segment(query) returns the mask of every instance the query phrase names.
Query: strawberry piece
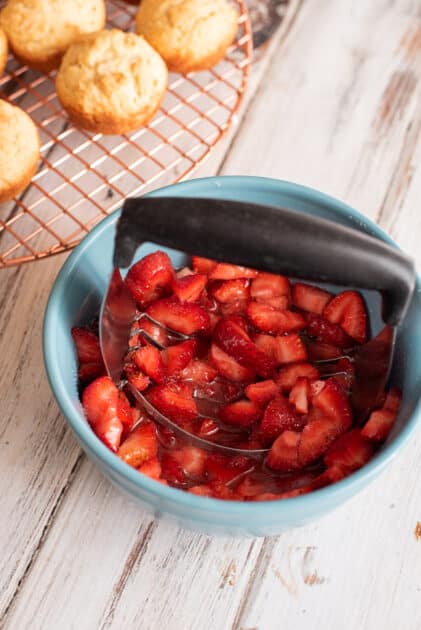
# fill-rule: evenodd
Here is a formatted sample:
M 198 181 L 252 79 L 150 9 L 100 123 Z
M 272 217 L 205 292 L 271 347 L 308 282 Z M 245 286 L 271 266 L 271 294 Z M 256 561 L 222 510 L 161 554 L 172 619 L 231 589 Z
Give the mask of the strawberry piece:
M 235 316 L 241 316 L 245 314 L 248 302 L 243 300 L 239 300 L 235 301 L 222 304 L 221 302 L 220 306 L 219 311 L 222 317 Z
M 176 278 L 179 279 L 186 277 L 186 276 L 195 275 L 193 270 L 188 267 L 183 267 L 176 272 L 175 275 Z
M 199 359 L 194 359 L 190 361 L 180 374 L 180 378 L 183 380 L 191 381 L 197 384 L 203 384 L 212 382 L 218 375 L 218 371 L 214 368 L 208 363 Z
M 216 261 L 207 258 L 196 256 L 192 256 L 192 265 L 193 269 L 196 273 L 203 274 L 209 274 L 217 265 Z
M 193 399 L 174 391 L 167 386 L 160 385 L 152 388 L 148 393 L 147 397 L 150 403 L 158 409 L 161 413 L 182 426 L 195 418 L 198 413 L 196 405 Z
M 268 305 L 276 309 L 277 310 L 283 311 L 288 310 L 289 306 L 289 300 L 288 296 L 283 296 L 268 298 L 264 300 L 264 304 Z M 258 299 L 257 302 L 263 302 L 263 300 Z
M 206 471 L 208 479 L 212 482 L 216 481 L 222 484 L 225 484 L 231 482 L 235 479 L 253 470 L 255 465 L 250 459 L 242 456 L 236 457 L 229 457 L 216 453 L 210 453 L 206 462 Z
M 280 311 L 266 304 L 255 302 L 249 302 L 246 311 L 247 317 L 256 328 L 264 332 L 276 334 L 280 334 L 297 331 L 303 329 L 306 325 L 305 319 L 300 313 L 287 310 Z
M 182 302 L 196 302 L 200 297 L 207 283 L 207 276 L 202 274 L 189 274 L 182 277 L 177 277 L 172 283 L 172 289 L 177 298 Z
M 74 327 L 71 332 L 76 348 L 79 364 L 103 364 L 102 354 L 101 353 L 98 336 L 93 333 L 86 328 L 82 327 L 78 328 Z
M 123 442 L 120 447 L 117 454 L 124 461 L 131 466 L 138 468 L 143 464 L 152 458 L 156 457 L 158 452 L 158 442 L 155 428 L 152 422 L 146 421 L 136 427 Z
M 210 486 L 214 498 L 223 499 L 221 500 L 241 501 L 244 499 L 238 495 L 233 489 L 217 480 L 216 480 L 209 483 L 209 488 Z
M 130 268 L 125 280 L 127 286 L 135 301 L 142 307 L 161 296 L 170 288 L 174 273 L 171 261 L 167 254 L 161 251 L 157 251 L 144 257 L 144 258 Z
M 123 425 L 118 415 L 119 393 L 117 388 L 111 379 L 107 375 L 97 379 L 85 388 L 82 397 L 82 403 L 89 423 L 97 436 L 114 452 L 118 450 L 123 430 Z
M 219 428 L 218 424 L 213 420 L 209 418 L 205 418 L 201 424 L 197 434 L 201 437 L 208 437 L 218 432 Z
M 324 457 L 324 462 L 327 467 L 337 466 L 346 473 L 352 472 L 360 468 L 370 460 L 374 452 L 374 448 L 370 441 L 362 436 L 360 429 L 354 429 L 340 436 L 328 449 Z
M 274 398 L 277 394 L 279 389 L 273 380 L 267 380 L 255 383 L 254 383 L 247 386 L 245 390 L 246 396 L 252 401 L 259 405 L 264 405 Z
M 326 381 L 317 381 L 312 386 L 312 404 L 315 409 L 320 411 L 326 418 L 332 420 L 337 430 L 337 436 L 348 430 L 352 424 L 352 412 L 348 398 L 341 387 L 331 378 Z
M 252 281 L 250 293 L 252 298 L 257 301 L 263 302 L 267 302 L 268 299 L 277 298 L 281 296 L 285 296 L 288 298 L 290 290 L 290 284 L 288 279 L 284 276 L 263 272 L 259 272 L 256 278 Z
M 260 433 L 266 444 L 270 443 L 280 435 L 283 431 L 300 431 L 305 424 L 305 420 L 297 414 L 294 408 L 287 399 L 282 396 L 278 395 L 267 405 L 260 426 Z
M 276 341 L 274 337 L 270 335 L 258 334 L 253 336 L 253 340 L 256 346 L 269 357 L 276 362 L 276 353 L 277 345 Z
M 274 361 L 256 346 L 242 326 L 239 324 L 238 319 L 232 317 L 220 320 L 216 326 L 213 335 L 215 343 L 242 365 L 254 370 L 265 379 L 273 373 L 275 366 Z
M 80 381 L 84 383 L 88 383 L 101 376 L 105 375 L 105 367 L 103 363 L 86 363 L 80 364 L 78 371 L 78 377 Z
M 181 465 L 172 455 L 173 451 L 169 453 L 164 453 L 161 457 L 160 461 L 161 465 L 161 477 L 167 481 L 168 483 L 177 487 L 187 488 L 191 483 Z
M 336 365 L 334 369 L 335 373 L 334 379 L 342 388 L 346 392 L 350 392 L 354 379 L 355 372 L 353 363 L 348 358 L 344 357 L 337 361 Z
M 209 273 L 209 279 L 214 280 L 231 280 L 239 278 L 254 278 L 258 275 L 257 271 L 246 267 L 225 263 L 217 263 L 216 267 Z
M 322 417 L 317 419 L 309 421 L 302 431 L 301 438 L 298 449 L 298 455 L 299 465 L 303 467 L 311 464 L 322 457 L 332 443 L 337 439 L 340 434 L 337 426 L 333 420 L 329 418 Z
M 250 295 L 249 280 L 245 278 L 237 278 L 239 279 L 228 280 L 222 283 L 218 286 L 211 289 L 211 293 L 219 303 L 228 303 L 248 300 Z
M 195 353 L 197 345 L 196 340 L 187 340 L 187 341 L 171 346 L 162 351 L 162 358 L 166 373 L 170 376 L 184 369 L 191 361 Z
M 252 381 L 255 377 L 255 372 L 254 370 L 239 364 L 235 359 L 219 348 L 216 344 L 212 344 L 210 350 L 209 359 L 216 368 L 221 376 L 233 382 L 247 382 Z
M 295 333 L 283 336 L 278 336 L 275 338 L 276 344 L 276 358 L 277 364 L 282 364 L 303 362 L 307 360 L 307 352 L 306 347 L 300 336 Z
M 186 476 L 192 479 L 197 479 L 203 476 L 205 466 L 208 455 L 204 450 L 191 445 L 187 445 L 175 450 L 171 451 L 171 455 L 180 465 Z
M 172 297 L 160 299 L 154 302 L 148 307 L 147 312 L 152 318 L 171 329 L 182 333 L 188 335 L 196 333 L 205 333 L 209 331 L 210 325 L 210 319 L 207 311 L 197 304 L 191 303 L 181 303 L 177 298 Z
M 289 399 L 290 403 L 294 406 L 297 412 L 301 414 L 308 414 L 309 405 L 308 401 L 310 393 L 310 387 L 309 380 L 304 377 L 298 377 L 289 395 Z
M 280 369 L 277 380 L 276 379 L 277 384 L 284 393 L 289 393 L 295 384 L 298 378 L 304 377 L 310 380 L 318 379 L 320 375 L 317 369 L 309 363 L 296 363 L 298 364 L 286 366 Z
M 247 400 L 243 400 L 240 400 L 225 406 L 219 410 L 219 417 L 224 423 L 236 426 L 247 428 L 249 427 L 261 417 L 261 407 L 252 401 Z
M 161 476 L 162 470 L 160 462 L 158 457 L 153 457 L 147 461 L 138 468 L 139 472 L 155 480 L 159 480 Z
M 308 357 L 310 361 L 315 361 L 329 359 L 335 359 L 341 357 L 343 354 L 343 350 L 335 346 L 328 344 L 310 340 L 306 340 L 306 345 L 308 353 Z
M 123 435 L 126 436 L 130 431 L 134 423 L 137 414 L 133 414 L 133 411 L 126 396 L 121 390 L 119 393 L 117 407 L 117 414 L 119 419 L 122 424 L 123 428 Z
M 359 343 L 365 343 L 367 339 L 367 314 L 365 305 L 362 296 L 355 291 L 344 291 L 335 297 L 328 303 L 323 312 L 323 317 L 333 324 L 339 324 L 344 331 L 353 339 Z
M 371 413 L 367 422 L 361 431 L 362 436 L 376 443 L 386 440 L 396 420 L 401 400 L 401 392 L 396 388 L 392 388 L 389 392 L 382 408 Z
M 213 493 L 211 487 L 207 485 L 203 484 L 201 485 L 194 486 L 188 489 L 188 492 L 197 496 L 201 496 L 213 498 Z
M 282 433 L 275 441 L 272 445 L 265 462 L 268 467 L 281 472 L 292 472 L 297 470 L 301 467 L 298 460 L 298 449 L 301 437 L 301 434 L 294 431 L 287 430 Z
M 302 283 L 296 283 L 292 289 L 292 303 L 299 309 L 320 315 L 333 296 L 329 292 L 314 286 Z
M 151 343 L 151 340 L 156 342 L 161 346 L 165 347 L 168 342 L 168 338 L 167 333 L 163 327 L 156 324 L 145 318 L 144 317 L 139 324 L 141 330 L 145 332 L 145 335 L 140 334 L 135 336 L 130 339 L 129 345 L 138 345 L 139 341 L 141 341 L 144 343 Z
M 150 378 L 139 370 L 132 364 L 130 364 L 125 366 L 125 374 L 130 384 L 136 389 L 140 392 L 144 391 L 149 387 L 150 383 Z
M 319 342 L 335 346 L 341 348 L 352 347 L 354 344 L 353 340 L 347 335 L 339 325 L 330 322 L 320 315 L 314 314 L 309 314 L 307 318 L 307 325 L 306 330 L 308 335 L 315 338 Z
M 147 345 L 142 347 L 135 352 L 133 356 L 133 361 L 140 371 L 145 374 L 156 383 L 162 383 L 165 378 L 165 372 L 164 363 L 160 351 L 155 346 Z

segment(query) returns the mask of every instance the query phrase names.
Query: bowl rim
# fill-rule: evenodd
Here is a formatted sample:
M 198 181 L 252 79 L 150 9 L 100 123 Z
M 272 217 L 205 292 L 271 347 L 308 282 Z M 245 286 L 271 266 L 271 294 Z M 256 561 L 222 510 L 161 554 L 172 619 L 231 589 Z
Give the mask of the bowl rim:
M 117 209 L 91 230 L 73 251 L 63 265 L 54 283 L 46 307 L 43 326 L 43 348 L 44 362 L 50 386 L 62 414 L 84 448 L 115 474 L 124 478 L 126 482 L 139 488 L 148 494 L 190 510 L 190 515 L 199 512 L 217 513 L 222 516 L 253 517 L 257 514 L 271 517 L 292 512 L 296 508 L 310 508 L 312 502 L 323 500 L 330 503 L 343 496 L 351 497 L 359 488 L 374 479 L 381 470 L 386 467 L 408 441 L 412 433 L 421 420 L 421 403 L 420 399 L 413 413 L 394 440 L 385 446 L 364 466 L 342 480 L 313 492 L 288 499 L 242 502 L 204 497 L 162 484 L 144 475 L 121 460 L 101 442 L 83 417 L 82 406 L 77 412 L 68 390 L 68 384 L 62 381 L 57 363 L 57 348 L 54 341 L 54 330 L 68 278 L 78 263 L 81 256 L 110 224 L 116 221 L 121 210 Z M 343 202 L 315 189 L 295 183 L 278 179 L 248 176 L 217 176 L 190 180 L 151 191 L 147 196 L 165 195 L 172 191 L 191 193 L 195 196 L 208 196 L 201 188 L 215 185 L 222 191 L 226 183 L 238 187 L 259 186 L 275 192 L 298 196 L 301 200 L 319 204 L 355 223 L 357 227 L 398 248 L 397 243 L 373 221 Z M 421 277 L 417 273 L 417 285 L 421 291 Z

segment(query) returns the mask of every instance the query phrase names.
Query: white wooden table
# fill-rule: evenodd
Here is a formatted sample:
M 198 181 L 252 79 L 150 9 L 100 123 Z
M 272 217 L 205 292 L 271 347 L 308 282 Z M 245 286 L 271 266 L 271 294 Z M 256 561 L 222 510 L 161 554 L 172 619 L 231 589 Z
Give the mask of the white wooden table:
M 313 525 L 266 540 L 211 539 L 151 520 L 113 489 L 81 452 L 52 399 L 41 362 L 41 324 L 47 296 L 64 257 L 0 272 L 0 567 L 0 626 L 8 630 L 94 630 L 102 628 L 148 630 L 294 630 L 319 628 L 349 630 L 421 630 L 421 544 L 413 532 L 421 515 L 421 443 L 418 437 L 378 480 L 346 505 Z M 197 174 L 243 174 L 273 176 L 310 185 L 341 198 L 377 221 L 421 262 L 421 0 L 355 2 L 351 0 L 295 0 L 288 19 L 255 72 L 241 121 L 230 137 Z

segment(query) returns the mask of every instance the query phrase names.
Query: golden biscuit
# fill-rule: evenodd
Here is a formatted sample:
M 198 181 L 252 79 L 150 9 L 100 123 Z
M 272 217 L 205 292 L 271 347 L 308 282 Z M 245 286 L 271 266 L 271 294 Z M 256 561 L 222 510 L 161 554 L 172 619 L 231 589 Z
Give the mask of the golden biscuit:
M 40 142 L 37 128 L 29 116 L 18 107 L 11 105 L 4 100 L 0 100 L 0 202 L 10 200 L 24 190 L 31 180 L 36 170 L 40 155 Z
M 0 25 L 4 30 L 9 40 L 9 45 L 16 57 L 29 66 L 44 71 L 48 71 L 59 66 L 63 55 L 69 46 L 82 34 L 95 32 L 103 28 L 105 24 L 105 5 L 104 0 L 9 0 L 6 6 L 0 13 Z
M 136 19 L 136 30 L 141 35 L 157 50 L 166 62 L 170 70 L 185 73 L 209 68 L 221 60 L 225 55 L 227 49 L 234 39 L 238 28 L 238 16 L 236 10 L 225 0 L 142 0 Z
M 134 130 L 151 119 L 161 102 L 166 90 L 168 75 L 166 65 L 157 52 L 141 37 L 133 33 L 126 33 L 119 30 L 111 30 L 85 36 L 69 48 L 63 59 L 56 81 L 57 94 L 61 103 L 75 124 L 92 131 L 107 134 L 120 134 Z
M 6 35 L 2 29 L 0 29 L 0 76 L 2 75 L 6 66 L 8 53 L 8 47 Z

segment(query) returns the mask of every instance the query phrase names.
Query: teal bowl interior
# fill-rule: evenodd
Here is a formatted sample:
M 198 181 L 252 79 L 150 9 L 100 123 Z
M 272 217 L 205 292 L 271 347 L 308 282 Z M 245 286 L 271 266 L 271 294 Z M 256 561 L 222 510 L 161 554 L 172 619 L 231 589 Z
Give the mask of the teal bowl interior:
M 182 525 L 202 532 L 254 536 L 272 535 L 314 520 L 349 499 L 378 474 L 398 452 L 415 429 L 421 418 L 418 402 L 421 391 L 421 336 L 419 332 L 421 283 L 418 277 L 417 288 L 407 319 L 399 332 L 392 381 L 403 389 L 403 402 L 396 425 L 388 441 L 366 466 L 341 482 L 308 495 L 287 500 L 256 503 L 240 503 L 204 498 L 162 485 L 142 475 L 124 463 L 106 448 L 90 429 L 78 398 L 76 357 L 70 331 L 73 326 L 89 322 L 98 312 L 112 268 L 113 237 L 118 213 L 114 213 L 99 224 L 81 243 L 66 261 L 52 289 L 44 320 L 44 358 L 50 385 L 62 412 L 83 448 L 110 481 L 156 516 L 167 515 Z M 392 240 L 376 225 L 348 206 L 317 191 L 286 182 L 262 178 L 242 177 L 216 177 L 189 181 L 152 192 L 153 196 L 184 196 L 234 199 L 274 205 L 324 217 L 366 232 L 392 244 Z M 153 243 L 145 243 L 137 250 L 138 259 L 157 248 Z M 184 255 L 167 249 L 177 267 Z

